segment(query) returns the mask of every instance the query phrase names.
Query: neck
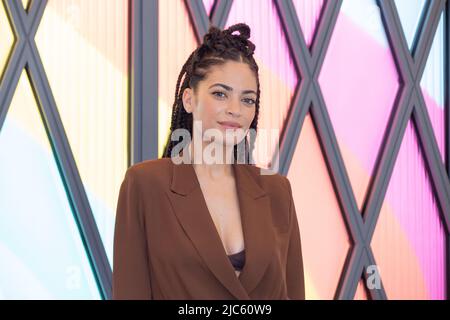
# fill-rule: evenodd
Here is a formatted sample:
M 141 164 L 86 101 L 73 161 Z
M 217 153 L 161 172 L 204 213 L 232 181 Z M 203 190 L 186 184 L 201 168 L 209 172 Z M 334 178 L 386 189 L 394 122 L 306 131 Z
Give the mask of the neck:
M 215 180 L 223 178 L 227 178 L 232 176 L 233 174 L 231 165 L 234 161 L 233 156 L 233 148 L 228 147 L 224 146 L 222 151 L 223 159 L 219 159 L 216 163 L 209 163 L 204 160 L 204 151 L 208 144 L 203 143 L 202 149 L 198 148 L 194 145 L 193 141 L 191 141 L 188 148 L 189 152 L 189 159 L 193 159 L 191 155 L 194 155 L 194 161 L 190 161 L 193 165 L 196 172 Z

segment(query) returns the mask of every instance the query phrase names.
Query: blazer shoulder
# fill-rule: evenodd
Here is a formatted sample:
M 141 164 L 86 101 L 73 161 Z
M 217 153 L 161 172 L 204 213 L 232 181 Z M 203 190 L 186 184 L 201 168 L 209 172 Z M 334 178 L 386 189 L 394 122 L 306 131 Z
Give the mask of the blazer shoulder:
M 126 171 L 125 178 L 131 177 L 140 187 L 150 187 L 148 186 L 163 184 L 170 180 L 170 175 L 171 169 L 170 165 L 171 158 L 160 158 L 158 159 L 152 159 L 143 161 L 130 166 Z
M 267 192 L 271 200 L 271 204 L 273 221 L 279 231 L 283 232 L 287 232 L 291 229 L 290 226 L 292 221 L 291 218 L 291 210 L 293 203 L 292 193 L 290 183 L 288 178 L 278 172 L 267 174 L 267 170 L 261 170 L 261 168 L 256 166 L 249 166 L 249 170 L 259 182 L 260 186 Z
M 287 177 L 284 176 L 277 172 L 268 174 L 268 171 L 258 166 L 247 165 L 248 170 L 254 178 L 256 178 L 265 189 L 272 190 L 280 190 L 286 194 L 290 192 L 290 183 Z
M 135 174 L 141 174 L 152 173 L 161 172 L 161 170 L 166 170 L 170 169 L 169 167 L 171 159 L 169 158 L 157 158 L 159 159 L 155 159 L 145 160 L 132 165 L 126 170 L 131 171 Z

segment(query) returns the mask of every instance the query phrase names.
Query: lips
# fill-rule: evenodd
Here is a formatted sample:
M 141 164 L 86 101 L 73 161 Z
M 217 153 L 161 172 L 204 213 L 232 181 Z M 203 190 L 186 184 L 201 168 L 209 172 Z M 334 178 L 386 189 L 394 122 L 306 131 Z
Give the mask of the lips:
M 239 124 L 240 123 L 229 121 L 219 121 L 218 123 L 222 125 L 223 127 L 227 128 L 231 128 L 235 129 L 243 127 Z

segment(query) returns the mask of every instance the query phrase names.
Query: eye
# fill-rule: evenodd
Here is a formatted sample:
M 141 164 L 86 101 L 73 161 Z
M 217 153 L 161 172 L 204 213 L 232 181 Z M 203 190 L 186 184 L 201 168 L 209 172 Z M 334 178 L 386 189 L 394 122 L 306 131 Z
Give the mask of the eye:
M 253 99 L 249 98 L 247 99 L 243 99 L 248 101 L 247 102 L 247 103 L 253 105 L 257 102 Z
M 225 93 L 218 91 L 216 91 L 212 93 L 214 95 L 218 97 L 222 97 L 224 96 L 219 96 L 215 94 L 221 94 L 225 95 Z

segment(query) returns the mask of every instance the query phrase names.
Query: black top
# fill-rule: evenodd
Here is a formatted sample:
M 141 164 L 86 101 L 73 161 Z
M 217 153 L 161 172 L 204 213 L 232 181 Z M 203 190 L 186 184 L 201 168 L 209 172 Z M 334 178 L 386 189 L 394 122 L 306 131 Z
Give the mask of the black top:
M 228 255 L 229 259 L 235 270 L 242 270 L 244 266 L 245 262 L 245 249 L 235 254 Z

